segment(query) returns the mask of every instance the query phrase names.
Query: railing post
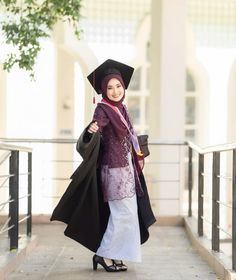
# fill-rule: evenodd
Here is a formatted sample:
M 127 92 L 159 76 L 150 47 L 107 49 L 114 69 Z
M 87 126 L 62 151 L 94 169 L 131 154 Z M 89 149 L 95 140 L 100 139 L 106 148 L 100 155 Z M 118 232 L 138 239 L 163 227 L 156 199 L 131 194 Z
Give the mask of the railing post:
M 19 216 L 19 151 L 11 151 L 9 171 L 10 171 L 10 175 L 14 175 L 10 177 L 9 184 L 9 194 L 10 198 L 14 201 L 9 204 L 9 215 L 10 219 L 9 223 L 9 227 L 11 227 L 9 230 L 10 246 L 10 250 L 17 249 L 18 247 L 18 238 L 19 230 L 18 226 Z
M 234 149 L 233 152 L 233 161 L 232 168 L 233 166 L 232 177 L 233 178 L 232 185 L 232 269 L 235 270 L 236 270 L 236 220 L 235 222 L 236 216 L 236 149 Z
M 220 185 L 220 181 L 218 176 L 220 175 L 220 152 L 213 152 L 213 157 L 212 176 L 212 250 L 217 251 L 219 251 L 219 204 L 217 201 L 221 200 L 220 199 L 220 188 L 219 190 Z
M 192 148 L 190 147 L 188 147 L 188 216 L 191 217 L 192 215 L 192 188 L 193 184 L 192 177 Z
M 27 236 L 31 236 L 32 228 L 32 153 L 30 152 L 28 152 L 28 206 L 27 213 L 28 217 L 27 222 Z
M 198 234 L 199 236 L 203 236 L 203 206 L 204 202 L 203 198 L 204 188 L 204 179 L 202 174 L 204 171 L 204 154 L 199 154 L 198 157 Z

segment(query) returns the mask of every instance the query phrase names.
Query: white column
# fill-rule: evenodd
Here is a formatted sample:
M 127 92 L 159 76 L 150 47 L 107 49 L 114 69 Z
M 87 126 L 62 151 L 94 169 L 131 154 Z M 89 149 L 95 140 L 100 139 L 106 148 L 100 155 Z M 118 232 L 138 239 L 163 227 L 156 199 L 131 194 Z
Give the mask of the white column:
M 63 138 L 70 139 L 74 137 L 73 133 L 74 125 L 74 60 L 72 56 L 62 47 L 59 45 L 55 45 L 56 63 L 56 70 L 55 81 L 56 85 L 55 104 L 55 113 L 54 136 L 56 138 Z M 57 178 L 65 178 L 69 176 L 73 173 L 73 163 L 67 162 L 56 162 L 52 165 L 53 169 L 52 172 L 55 173 L 51 176 L 57 179 L 52 182 L 51 196 L 62 196 L 70 181 L 60 180 Z M 73 160 L 74 155 L 75 145 L 71 144 L 54 144 L 53 146 L 54 160 Z M 52 199 L 52 206 L 54 207 L 58 201 L 58 199 Z
M 3 69 L 1 63 L 0 66 L 0 137 L 5 137 L 6 135 L 6 127 L 7 109 L 7 105 L 6 82 L 6 73 Z
M 7 91 L 6 84 L 6 72 L 3 70 L 2 65 L 1 63 L 0 65 L 0 137 L 6 137 L 7 129 L 6 123 L 7 121 L 7 94 L 6 89 Z M 8 189 L 1 189 L 0 202 L 0 203 L 6 201 L 8 197 Z M 9 166 L 8 168 L 7 160 L 5 163 L 0 166 L 2 175 L 3 174 L 7 174 Z M 1 213 L 2 215 L 7 214 L 7 207 L 5 207 Z
M 55 81 L 56 85 L 55 108 L 56 106 L 54 137 L 59 138 L 78 138 L 81 131 L 74 125 L 78 123 L 78 120 L 75 120 L 75 116 L 82 113 L 74 114 L 81 108 L 76 106 L 75 102 L 81 102 L 85 105 L 83 121 L 85 122 L 79 126 L 82 128 L 91 121 L 93 111 L 91 88 L 85 77 L 90 73 L 90 66 L 94 69 L 92 66 L 96 61 L 88 46 L 79 42 L 75 37 L 71 27 L 63 23 L 58 23 L 54 30 L 53 37 L 55 45 L 56 61 L 56 70 Z M 54 146 L 55 159 L 73 160 L 75 151 L 75 145 L 63 145 L 59 144 Z M 67 177 L 72 174 L 75 168 L 74 163 L 59 163 L 55 165 L 54 172 L 54 177 Z M 70 181 L 60 181 L 56 180 L 52 188 L 52 195 L 57 196 L 57 195 L 62 196 Z M 75 79 L 79 76 L 74 63 L 78 63 L 81 71 L 81 80 L 75 82 Z M 54 206 L 59 201 L 56 199 L 51 202 Z M 84 83 L 83 87 L 78 85 L 82 82 Z M 79 91 L 84 89 L 84 93 Z M 80 97 L 84 94 L 83 98 Z
M 235 78 L 236 72 L 236 58 L 235 58 L 232 64 L 231 68 L 229 72 L 229 77 L 227 97 L 227 138 L 226 142 L 236 142 L 236 125 L 235 127 L 236 113 L 235 107 L 236 101 L 236 94 L 235 96 L 236 86 Z
M 185 6 L 185 0 L 153 0 L 151 12 L 152 13 L 151 28 L 151 42 L 150 55 L 151 59 L 150 94 L 150 101 L 149 105 L 150 111 L 150 117 L 149 121 L 150 131 L 150 138 L 154 140 L 160 139 L 169 141 L 184 140 L 184 103 L 185 81 L 185 27 L 186 23 Z M 157 215 L 179 215 L 181 211 L 181 188 L 179 188 L 179 183 L 157 183 L 152 186 L 151 193 L 152 197 L 157 198 L 154 202 Z M 178 166 L 170 165 L 162 165 L 152 168 L 152 174 L 159 174 L 153 179 L 170 180 L 181 180 Z M 153 151 L 152 160 L 169 161 L 176 161 L 179 155 L 178 149 L 168 147 Z
M 56 81 L 56 90 L 57 94 L 56 97 L 57 99 L 56 134 L 55 136 L 61 138 L 61 137 L 66 138 L 72 138 L 73 134 L 73 130 L 74 108 L 73 104 L 74 102 L 74 61 L 73 57 L 66 52 L 63 48 L 57 47 L 57 67 L 56 74 L 57 72 Z
M 162 139 L 179 140 L 183 140 L 184 124 L 184 102 L 185 80 L 185 5 L 185 0 L 179 0 L 173 1 L 171 0 L 164 0 L 162 9 L 161 44 L 161 83 L 160 88 L 161 92 L 160 117 L 160 136 Z
M 150 111 L 149 112 L 149 135 L 151 139 L 156 139 L 160 138 L 160 114 L 159 116 L 160 108 L 160 92 L 161 74 L 160 76 L 161 68 L 161 44 L 160 46 L 161 38 L 161 33 L 162 1 L 157 1 L 153 0 L 151 10 L 151 21 L 150 56 L 150 62 L 151 60 L 150 69 L 150 86 L 149 107 Z
M 150 47 L 151 62 L 150 85 L 151 85 L 150 100 L 150 136 L 153 138 L 158 138 L 170 140 L 183 140 L 184 124 L 184 102 L 185 80 L 185 6 L 185 0 L 178 0 L 174 1 L 170 0 L 163 0 L 157 1 L 153 0 L 152 2 L 151 39 L 151 49 Z
M 90 85 L 86 77 L 93 70 L 98 66 L 97 59 L 95 55 L 89 47 L 87 43 L 79 41 L 74 35 L 74 31 L 72 29 L 70 25 L 60 22 L 55 26 L 53 35 L 55 43 L 59 46 L 63 47 L 70 56 L 75 61 L 79 62 L 82 72 L 84 76 L 84 94 L 85 92 L 84 99 L 85 106 L 84 117 L 84 124 L 87 125 L 91 120 L 93 114 L 94 108 L 92 101 L 93 99 L 92 90 Z M 66 70 L 65 66 L 63 66 L 62 69 Z

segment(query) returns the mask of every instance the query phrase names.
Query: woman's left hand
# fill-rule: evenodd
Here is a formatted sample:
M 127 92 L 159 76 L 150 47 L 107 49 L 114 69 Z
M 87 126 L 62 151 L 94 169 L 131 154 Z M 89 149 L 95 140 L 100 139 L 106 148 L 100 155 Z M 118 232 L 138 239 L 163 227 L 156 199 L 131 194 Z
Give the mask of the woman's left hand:
M 144 167 L 144 160 L 139 160 L 138 163 L 139 161 L 139 165 L 141 169 L 141 171 Z

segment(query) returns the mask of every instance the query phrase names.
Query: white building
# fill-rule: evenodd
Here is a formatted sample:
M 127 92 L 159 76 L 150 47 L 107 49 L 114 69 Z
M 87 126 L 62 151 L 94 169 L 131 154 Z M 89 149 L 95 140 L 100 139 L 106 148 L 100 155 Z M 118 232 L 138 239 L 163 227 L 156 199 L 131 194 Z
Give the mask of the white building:
M 0 138 L 69 138 L 77 139 L 82 130 L 91 119 L 94 107 L 92 101 L 93 93 L 86 77 L 97 65 L 109 58 L 115 59 L 131 65 L 136 69 L 132 82 L 127 92 L 127 104 L 138 133 L 148 133 L 151 141 L 165 141 L 170 142 L 190 140 L 202 146 L 212 145 L 236 141 L 235 113 L 234 106 L 236 97 L 234 93 L 236 85 L 234 77 L 236 69 L 236 40 L 235 31 L 236 1 L 211 0 L 142 0 L 136 1 L 120 0 L 102 1 L 84 0 L 82 14 L 81 27 L 83 31 L 80 41 L 77 41 L 69 27 L 63 24 L 58 24 L 51 39 L 42 42 L 43 49 L 38 58 L 36 68 L 36 81 L 31 83 L 29 75 L 15 68 L 10 74 L 0 70 Z M 146 170 L 153 207 L 157 216 L 179 216 L 186 212 L 184 175 L 179 166 L 172 163 L 181 160 L 180 165 L 184 166 L 184 147 L 165 146 L 161 148 L 151 147 L 152 155 L 147 159 Z M 70 160 L 76 158 L 73 145 L 68 146 L 40 144 L 34 151 L 34 157 L 38 159 L 34 169 L 33 214 L 50 214 L 53 207 L 67 186 L 67 180 L 48 180 L 48 177 L 68 177 L 76 166 L 71 163 L 48 163 L 52 159 Z M 164 165 L 150 164 L 154 160 L 159 162 L 168 161 Z M 6 191 L 1 189 L 2 197 L 7 197 Z M 228 194 L 225 190 L 224 195 L 227 201 Z

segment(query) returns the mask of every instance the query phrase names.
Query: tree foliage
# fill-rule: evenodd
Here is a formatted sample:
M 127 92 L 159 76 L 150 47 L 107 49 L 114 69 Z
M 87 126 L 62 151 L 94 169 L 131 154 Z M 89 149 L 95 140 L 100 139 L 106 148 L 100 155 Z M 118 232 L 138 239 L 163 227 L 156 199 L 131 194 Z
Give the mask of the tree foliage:
M 32 78 L 34 75 L 34 67 L 37 56 L 41 48 L 40 44 L 40 40 L 50 36 L 54 26 L 59 21 L 66 21 L 72 24 L 76 36 L 79 37 L 80 32 L 79 25 L 81 2 L 83 0 L 0 0 L 0 25 L 4 38 L 5 43 L 11 45 L 13 51 L 8 54 L 5 61 L 4 60 L 3 68 L 8 71 L 15 65 L 30 72 Z

